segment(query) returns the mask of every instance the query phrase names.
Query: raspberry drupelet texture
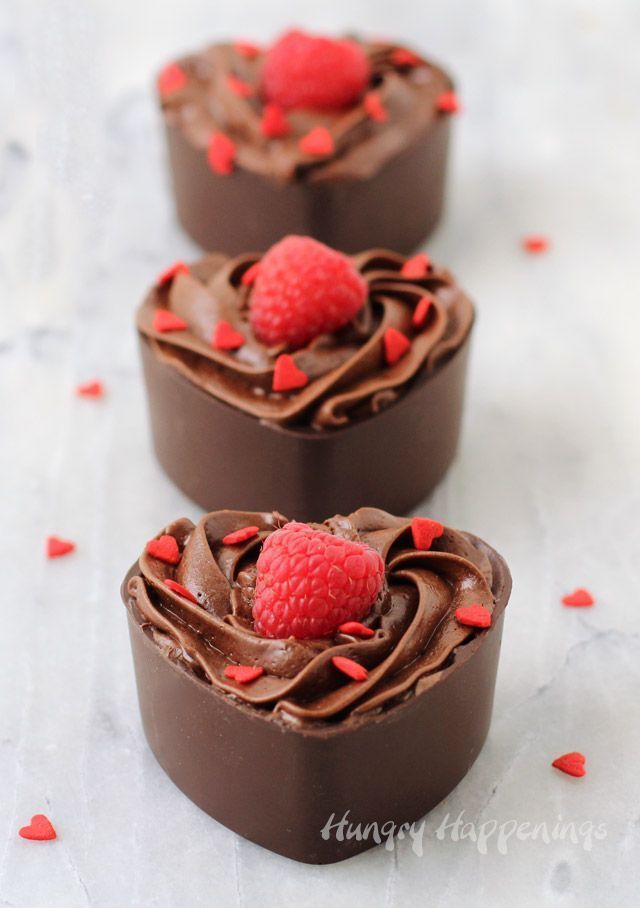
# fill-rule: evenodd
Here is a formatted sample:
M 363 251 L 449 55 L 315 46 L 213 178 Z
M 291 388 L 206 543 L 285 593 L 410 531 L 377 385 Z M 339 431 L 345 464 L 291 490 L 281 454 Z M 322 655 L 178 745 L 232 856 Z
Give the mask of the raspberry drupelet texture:
M 302 523 L 291 523 L 269 535 L 257 560 L 257 575 L 253 608 L 254 626 L 257 633 L 270 638 L 284 638 L 292 636 L 301 639 L 331 636 L 347 621 L 359 621 L 368 613 L 380 593 L 384 578 L 384 563 L 380 555 L 369 546 L 340 538 Z
M 294 349 L 301 347 L 320 334 L 333 332 L 350 322 L 365 303 L 367 292 L 366 282 L 346 256 L 311 238 L 291 235 L 276 244 L 263 256 L 250 298 L 250 323 L 257 337 L 268 346 L 283 344 Z
M 341 40 L 309 35 L 297 29 L 284 34 L 268 51 L 262 72 L 262 93 L 265 99 L 286 109 L 302 108 L 324 110 L 340 109 L 355 104 L 364 93 L 369 83 L 371 74 L 370 63 L 364 51 L 356 42 L 345 39 Z

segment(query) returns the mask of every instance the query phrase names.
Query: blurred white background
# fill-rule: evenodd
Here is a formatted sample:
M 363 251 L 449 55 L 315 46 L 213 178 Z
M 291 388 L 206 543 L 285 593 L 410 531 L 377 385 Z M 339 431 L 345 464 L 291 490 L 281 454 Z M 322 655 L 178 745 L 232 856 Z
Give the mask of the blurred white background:
M 18 906 L 318 905 L 595 906 L 637 904 L 640 881 L 640 610 L 638 599 L 640 421 L 639 417 L 640 157 L 640 6 L 636 0 L 428 0 L 216 3 L 193 0 L 1 0 L 0 10 L 0 449 L 4 632 L 0 633 L 0 904 Z M 379 848 L 341 865 L 317 868 L 294 864 L 239 839 L 201 813 L 165 779 L 146 747 L 139 723 L 119 581 L 148 538 L 173 517 L 199 513 L 165 478 L 152 458 L 132 320 L 134 308 L 159 269 L 198 253 L 175 223 L 167 186 L 162 138 L 152 93 L 154 71 L 180 53 L 226 36 L 264 41 L 293 23 L 328 33 L 351 30 L 404 40 L 444 63 L 456 78 L 465 112 L 456 121 L 447 215 L 428 252 L 451 267 L 477 302 L 479 312 L 462 449 L 448 479 L 420 511 L 483 536 L 505 554 L 514 572 L 514 593 L 507 618 L 493 727 L 486 748 L 466 780 L 428 819 L 424 857 L 416 857 L 406 841 L 393 854 Z M 507 855 L 434 835 L 444 817 L 463 811 L 469 821 L 604 822 L 608 835 L 588 852 L 578 843 L 511 840 Z M 57 842 L 39 845 L 18 839 L 17 830 L 36 812 L 48 813 L 60 833 Z M 588 774 L 578 781 L 550 770 L 550 760 L 570 749 L 586 753 Z M 76 553 L 49 563 L 43 556 L 43 539 L 49 532 L 77 540 Z M 564 609 L 559 597 L 577 586 L 589 586 L 597 600 L 592 610 Z M 549 234 L 553 249 L 543 257 L 526 256 L 519 241 L 529 231 Z M 96 376 L 106 383 L 104 400 L 77 400 L 74 385 Z

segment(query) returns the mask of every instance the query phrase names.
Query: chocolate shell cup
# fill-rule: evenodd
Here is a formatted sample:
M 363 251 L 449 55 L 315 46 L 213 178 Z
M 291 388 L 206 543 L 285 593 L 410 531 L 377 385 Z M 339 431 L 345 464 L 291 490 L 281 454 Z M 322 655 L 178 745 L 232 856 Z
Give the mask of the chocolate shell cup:
M 155 454 L 168 476 L 185 494 L 207 511 L 222 508 L 272 510 L 278 503 L 284 512 L 304 521 L 320 519 L 325 512 L 351 511 L 364 502 L 396 513 L 407 513 L 431 492 L 446 472 L 455 455 L 460 429 L 469 343 L 469 337 L 435 376 L 422 376 L 400 401 L 370 418 L 327 432 L 274 425 L 261 421 L 212 397 L 154 354 L 147 339 L 140 338 Z
M 259 132 L 264 103 L 259 94 L 259 76 L 263 53 L 250 61 L 238 54 L 231 45 L 218 45 L 178 61 L 185 82 L 179 89 L 160 93 L 166 132 L 173 189 L 178 217 L 186 232 L 205 249 L 219 249 L 234 255 L 249 249 L 265 249 L 287 234 L 306 234 L 348 253 L 380 245 L 408 254 L 419 246 L 438 223 L 443 208 L 451 116 L 437 106 L 441 97 L 451 95 L 451 80 L 440 68 L 416 55 L 411 63 L 395 63 L 396 45 L 363 45 L 371 61 L 371 86 L 382 104 L 384 120 L 371 119 L 363 99 L 347 110 L 335 112 L 290 111 L 290 134 L 280 138 L 267 138 Z M 330 130 L 335 150 L 316 157 L 299 151 L 300 138 L 319 125 Z M 210 137 L 220 134 L 233 142 L 233 160 L 221 169 L 211 165 Z M 228 76 L 240 79 L 255 90 L 251 97 L 237 97 L 229 87 Z
M 300 392 L 275 396 L 263 388 L 260 396 L 246 391 L 244 364 L 234 354 L 213 352 L 208 337 L 217 316 L 228 319 L 249 338 L 250 328 L 246 323 L 247 287 L 242 287 L 241 276 L 255 260 L 255 255 L 231 260 L 211 256 L 194 267 L 190 275 L 179 274 L 172 285 L 153 290 L 137 316 L 154 447 L 159 462 L 175 484 L 204 509 L 280 509 L 300 520 L 319 520 L 328 512 L 350 512 L 365 502 L 395 513 L 406 513 L 424 499 L 444 475 L 455 454 L 460 428 L 473 308 L 447 272 L 432 265 L 424 278 L 402 278 L 403 257 L 378 250 L 355 258 L 370 286 L 370 296 L 355 338 L 344 335 L 293 354 L 303 366 L 319 376 Z M 389 368 L 381 351 L 388 317 L 409 334 L 415 334 L 409 354 Z M 187 331 L 162 333 L 152 330 L 156 308 L 168 308 L 190 323 Z M 253 341 L 246 355 L 261 362 L 250 375 L 269 383 L 274 357 Z M 410 326 L 415 307 L 424 294 L 433 294 L 431 321 L 418 332 Z M 342 364 L 333 369 L 334 357 L 343 357 Z M 358 376 L 350 384 L 344 370 Z
M 372 709 L 345 709 L 323 721 L 307 721 L 314 698 L 309 690 L 292 716 L 267 706 L 247 703 L 249 684 L 223 691 L 200 671 L 203 663 L 185 640 L 168 604 L 168 611 L 154 598 L 154 589 L 139 562 L 131 569 L 121 591 L 129 613 L 129 626 L 141 714 L 147 740 L 160 765 L 179 788 L 205 812 L 240 835 L 276 853 L 310 864 L 338 862 L 374 846 L 392 830 L 405 830 L 446 797 L 464 777 L 480 753 L 489 729 L 505 608 L 511 589 L 510 573 L 501 555 L 473 536 L 445 530 L 445 546 L 458 536 L 489 564 L 492 625 L 485 630 L 447 627 L 462 638 L 457 645 L 428 640 L 422 658 L 430 658 L 433 670 L 414 683 Z M 347 638 L 339 648 L 356 656 L 369 641 L 353 642 L 350 650 Z M 343 678 L 335 682 L 346 696 L 358 684 Z M 368 834 L 347 836 L 347 826 L 369 828 Z M 217 682 L 220 669 L 211 658 L 206 670 Z M 446 608 L 453 608 L 465 585 L 460 582 Z

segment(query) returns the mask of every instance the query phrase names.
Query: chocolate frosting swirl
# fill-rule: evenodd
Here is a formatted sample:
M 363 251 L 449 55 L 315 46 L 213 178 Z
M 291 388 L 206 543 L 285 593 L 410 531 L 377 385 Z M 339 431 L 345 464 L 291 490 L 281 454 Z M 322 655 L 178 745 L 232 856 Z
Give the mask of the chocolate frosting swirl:
M 418 57 L 414 66 L 395 66 L 393 60 L 394 44 L 360 42 L 371 63 L 371 88 L 375 88 L 388 115 L 384 122 L 372 121 L 361 102 L 345 110 L 325 111 L 294 110 L 287 113 L 291 128 L 291 135 L 276 139 L 264 137 L 260 130 L 262 102 L 259 96 L 260 74 L 264 53 L 250 60 L 237 52 L 233 45 L 219 44 L 177 61 L 187 76 L 186 86 L 160 99 L 167 124 L 181 129 L 193 146 L 206 151 L 212 131 L 222 131 L 236 143 L 236 166 L 285 182 L 293 180 L 320 182 L 341 178 L 367 179 L 377 173 L 386 162 L 406 147 L 439 116 L 436 103 L 438 96 L 452 87 L 450 78 L 438 67 Z M 316 126 L 326 127 L 332 134 L 335 150 L 330 156 L 318 158 L 304 154 L 298 144 L 300 138 Z M 231 74 L 257 89 L 251 98 L 240 97 L 232 91 L 226 80 Z
M 453 616 L 457 607 L 479 602 L 493 613 L 497 603 L 503 608 L 509 577 L 505 563 L 492 549 L 470 535 L 447 528 L 427 552 L 414 549 L 409 519 L 396 517 L 377 509 L 363 508 L 346 517 L 336 516 L 315 528 L 374 547 L 385 561 L 386 582 L 364 623 L 375 631 L 374 636 L 363 640 L 339 632 L 332 638 L 314 640 L 268 639 L 253 632 L 252 605 L 256 576 L 256 561 L 264 538 L 288 521 L 277 513 L 212 512 L 195 524 L 182 518 L 165 529 L 177 539 L 183 557 L 175 568 L 143 553 L 127 587 L 128 606 L 133 615 L 168 658 L 207 683 L 274 718 L 298 722 L 337 721 L 386 708 L 431 686 L 455 659 L 457 650 L 483 631 L 460 625 Z M 335 669 L 330 659 L 337 655 L 350 657 L 368 668 L 368 679 L 353 683 Z M 231 663 L 262 666 L 266 673 L 250 684 L 241 685 L 224 676 L 224 668 Z M 259 534 L 245 543 L 227 546 L 221 541 L 227 534 L 249 525 L 259 527 Z M 197 605 L 174 593 L 163 582 L 171 578 L 186 587 L 199 600 Z
M 157 355 L 198 386 L 220 400 L 262 420 L 289 426 L 310 426 L 322 430 L 343 427 L 355 419 L 366 417 L 393 403 L 420 376 L 428 377 L 447 361 L 466 339 L 473 321 L 473 305 L 446 269 L 432 265 L 423 279 L 404 277 L 400 272 L 406 258 L 387 250 L 373 250 L 351 257 L 367 282 L 369 291 L 364 307 L 350 324 L 333 334 L 321 335 L 293 354 L 297 365 L 310 377 L 309 385 L 298 391 L 279 394 L 271 391 L 275 361 L 285 348 L 267 348 L 253 335 L 248 318 L 250 288 L 241 283 L 242 275 L 260 256 L 250 254 L 231 259 L 216 253 L 207 256 L 185 273 L 178 274 L 169 285 L 154 288 L 139 309 L 137 323 L 141 334 L 150 340 Z M 224 319 L 245 336 L 246 343 L 234 353 L 215 349 L 210 345 L 214 326 Z M 412 339 L 411 350 L 396 363 L 388 367 L 384 358 L 383 335 L 392 326 Z M 163 334 L 153 330 L 153 316 L 157 307 L 171 310 L 186 321 L 190 329 Z M 426 295 L 432 300 L 426 324 L 418 329 L 412 325 L 412 317 L 419 300 Z

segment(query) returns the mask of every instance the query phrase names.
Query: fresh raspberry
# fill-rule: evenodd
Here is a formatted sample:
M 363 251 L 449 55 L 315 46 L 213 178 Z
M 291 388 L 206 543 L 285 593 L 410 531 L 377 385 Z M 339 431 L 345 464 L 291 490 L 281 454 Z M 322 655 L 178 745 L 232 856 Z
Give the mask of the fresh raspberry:
M 257 574 L 253 612 L 256 632 L 266 637 L 277 638 L 295 637 L 299 639 L 314 638 L 333 635 L 346 621 L 357 621 L 367 614 L 381 590 L 384 576 L 384 563 L 380 555 L 371 547 L 335 536 L 302 523 L 291 523 L 269 535 L 257 560 Z
M 266 55 L 262 73 L 262 92 L 266 100 L 279 104 L 285 109 L 300 108 L 327 110 L 339 109 L 355 104 L 364 92 L 370 80 L 370 63 L 362 47 L 353 41 L 345 39 L 341 40 L 312 36 L 301 31 L 294 30 L 284 34 L 269 50 Z
M 367 284 L 346 256 L 308 237 L 288 236 L 272 247 L 262 259 L 250 298 L 250 321 L 255 334 L 264 343 L 271 346 L 285 344 L 292 348 L 300 348 L 320 334 L 332 332 L 347 324 L 363 306 L 367 295 Z

